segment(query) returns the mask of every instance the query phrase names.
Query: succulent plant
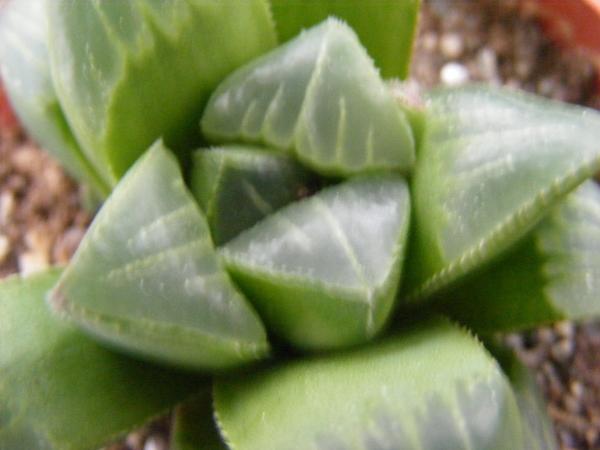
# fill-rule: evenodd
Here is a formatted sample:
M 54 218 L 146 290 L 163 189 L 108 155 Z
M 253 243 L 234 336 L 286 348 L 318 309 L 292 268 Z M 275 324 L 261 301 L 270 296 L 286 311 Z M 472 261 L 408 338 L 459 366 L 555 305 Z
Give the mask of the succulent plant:
M 323 18 L 323 4 L 308 2 L 300 13 L 294 4 L 275 0 L 271 7 L 283 36 L 302 25 L 307 29 L 277 48 L 267 1 L 228 1 L 120 2 L 35 0 L 35 15 L 27 15 L 22 2 L 11 3 L 0 21 L 0 72 L 23 123 L 78 177 L 105 199 L 69 266 L 27 278 L 0 281 L 0 444 L 1 448 L 88 449 L 98 447 L 176 405 L 172 448 L 505 449 L 555 449 L 557 445 L 534 382 L 520 363 L 493 339 L 494 333 L 599 314 L 600 188 L 590 179 L 600 168 L 600 113 L 510 90 L 479 85 L 425 92 L 422 109 L 404 104 L 375 67 L 381 63 L 385 77 L 406 75 L 418 3 L 410 0 L 386 2 L 387 12 L 345 1 L 327 3 L 327 11 L 355 21 L 358 13 L 372 18 L 374 62 L 351 27 L 339 18 Z M 403 54 L 397 57 L 381 51 L 398 36 L 386 27 L 392 10 L 403 29 Z M 49 38 L 18 32 L 25 23 L 46 27 Z M 32 59 L 23 58 L 19 50 L 33 39 Z

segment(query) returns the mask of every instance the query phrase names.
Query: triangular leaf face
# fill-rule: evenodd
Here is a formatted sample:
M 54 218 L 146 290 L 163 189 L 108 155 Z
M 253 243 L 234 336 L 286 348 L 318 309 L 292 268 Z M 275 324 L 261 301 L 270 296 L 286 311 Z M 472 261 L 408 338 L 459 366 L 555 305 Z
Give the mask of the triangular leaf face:
M 446 293 L 437 300 L 437 308 L 478 332 L 509 331 L 536 327 L 553 321 L 565 319 L 573 320 L 600 315 L 599 287 L 600 283 L 600 189 L 594 181 L 588 181 L 571 194 L 562 202 L 520 243 L 504 257 L 464 283 Z
M 215 387 L 215 405 L 217 418 L 223 434 L 231 447 L 248 450 L 279 449 L 346 449 L 459 450 L 466 449 L 525 450 L 519 412 L 510 386 L 496 361 L 466 332 L 444 320 L 420 324 L 395 337 L 353 351 L 293 362 L 242 376 L 217 380 Z
M 415 173 L 412 193 L 415 204 L 415 224 L 414 261 L 410 262 L 412 298 L 425 297 L 500 254 L 522 237 L 559 201 L 600 168 L 600 114 L 590 109 L 572 106 L 509 90 L 478 86 L 435 90 L 429 101 L 429 120 Z
M 154 141 L 162 136 L 167 144 L 178 151 L 189 148 L 199 140 L 198 121 L 210 94 L 221 80 L 234 69 L 274 47 L 275 36 L 266 0 L 222 0 L 138 1 L 92 1 L 66 0 L 62 1 L 48 1 L 50 59 L 54 84 L 68 123 L 90 162 L 108 185 L 113 187 L 128 168 Z
M 50 71 L 47 36 L 48 22 L 46 12 L 46 0 L 31 0 L 26 2 L 14 1 L 4 5 L 0 19 L 0 74 L 9 95 L 11 103 L 29 134 L 63 164 L 70 174 L 93 189 L 95 193 L 103 197 L 109 194 L 109 187 L 101 180 L 80 149 L 67 123 L 55 92 Z
M 67 315 L 86 329 L 110 343 L 126 350 L 169 363 L 203 369 L 215 369 L 236 365 L 265 356 L 268 348 L 265 331 L 260 320 L 247 302 L 231 283 L 217 258 L 205 218 L 185 186 L 176 160 L 159 141 L 130 170 L 99 212 L 63 276 L 51 295 L 50 302 L 54 309 Z
M 347 346 L 368 340 L 382 328 L 391 311 L 398 287 L 409 220 L 409 200 L 407 184 L 402 177 L 393 175 L 355 179 L 323 190 L 311 197 L 289 205 L 244 232 L 221 248 L 225 263 L 233 278 L 249 297 L 267 324 L 277 333 L 299 347 L 310 349 L 323 349 Z
M 316 182 L 316 176 L 308 171 L 293 158 L 260 148 L 237 146 L 231 146 L 197 150 L 192 156 L 193 164 L 189 177 L 191 191 L 206 214 L 215 244 L 222 245 L 269 214 L 283 206 L 299 198 L 311 189 Z
M 212 95 L 202 118 L 202 130 L 209 140 L 216 143 L 227 142 L 257 143 L 281 149 L 293 149 L 300 160 L 316 171 L 328 175 L 348 175 L 381 168 L 409 171 L 414 163 L 414 140 L 406 115 L 395 102 L 389 88 L 382 80 L 355 34 L 347 25 L 335 19 L 330 19 L 303 33 L 297 38 L 244 66 L 228 77 Z
M 48 450 L 52 449 L 73 450 L 98 448 L 167 411 L 182 401 L 207 387 L 209 380 L 205 377 L 183 373 L 148 364 L 107 350 L 71 324 L 58 320 L 51 314 L 44 301 L 45 294 L 59 278 L 61 270 L 52 270 L 23 279 L 16 276 L 0 281 L 0 449 Z

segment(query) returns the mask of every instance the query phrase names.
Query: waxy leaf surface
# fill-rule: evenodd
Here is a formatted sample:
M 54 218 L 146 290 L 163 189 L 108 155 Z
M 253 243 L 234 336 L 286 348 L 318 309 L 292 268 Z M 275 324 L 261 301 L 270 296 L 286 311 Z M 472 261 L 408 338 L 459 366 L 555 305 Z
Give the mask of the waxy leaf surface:
M 46 0 L 30 0 L 28 1 L 11 1 L 5 5 L 0 16 L 0 74 L 14 108 L 29 134 L 63 164 L 70 174 L 90 186 L 98 196 L 108 196 L 109 188 L 96 174 L 79 147 L 67 123 L 55 92 L 51 77 L 47 44 L 47 34 L 48 22 L 46 12 Z
M 102 339 L 125 350 L 168 363 L 202 369 L 218 369 L 241 364 L 264 356 L 268 349 L 265 332 L 260 320 L 243 296 L 235 288 L 217 259 L 206 220 L 185 186 L 176 160 L 159 141 L 141 157 L 118 185 L 97 215 L 72 260 L 50 297 L 51 306 Z
M 45 294 L 60 277 L 60 270 L 55 269 L 23 279 L 17 276 L 0 281 L 0 448 L 8 450 L 68 450 L 97 449 L 127 432 L 168 411 L 180 402 L 206 388 L 209 381 L 196 375 L 186 374 L 141 362 L 107 350 L 74 326 L 54 318 L 44 300 Z
M 272 48 L 276 43 L 266 0 L 176 0 L 165 2 L 134 0 L 128 1 L 64 0 L 48 2 L 50 48 L 52 75 L 59 99 L 71 128 L 97 173 L 112 188 L 128 168 L 155 140 L 162 136 L 169 145 L 178 150 L 187 149 L 199 139 L 197 123 L 209 94 L 226 75 L 244 63 Z
M 323 349 L 341 347 L 366 341 L 374 336 L 384 325 L 392 309 L 399 284 L 410 212 L 409 196 L 406 181 L 399 175 L 380 175 L 372 177 L 356 179 L 324 189 L 311 197 L 288 205 L 239 235 L 220 249 L 228 270 L 240 287 L 249 297 L 267 325 L 298 347 L 310 349 Z
M 536 327 L 553 321 L 567 319 L 574 320 L 589 317 L 600 316 L 600 189 L 594 181 L 588 181 L 567 197 L 520 243 L 504 257 L 475 276 L 436 299 L 438 309 L 478 332 L 508 331 Z
M 513 91 L 479 86 L 437 89 L 430 95 L 428 110 L 429 117 L 412 187 L 415 212 L 415 228 L 410 274 L 413 298 L 427 296 L 502 253 L 523 236 L 558 202 L 600 168 L 600 114 L 594 110 L 568 105 Z
M 215 386 L 215 401 L 216 415 L 223 435 L 231 447 L 247 450 L 280 449 L 351 449 L 454 450 L 525 450 L 521 421 L 516 401 L 508 382 L 497 363 L 472 336 L 444 319 L 416 326 L 399 335 L 353 351 L 301 360 L 236 377 L 217 379 Z
M 192 167 L 190 175 L 190 189 L 207 216 L 215 245 L 221 245 L 281 207 L 299 198 L 317 182 L 316 176 L 308 171 L 293 158 L 259 148 L 235 146 L 197 150 L 192 156 Z
M 413 136 L 405 113 L 398 105 L 353 31 L 345 24 L 335 19 L 330 19 L 300 34 L 297 38 L 258 58 L 234 72 L 212 94 L 202 119 L 202 131 L 209 140 L 216 143 L 227 142 L 256 143 L 282 149 L 293 149 L 300 160 L 319 173 L 343 176 L 375 169 L 388 168 L 408 172 L 415 161 Z
M 553 423 L 548 413 L 547 403 L 539 387 L 536 377 L 518 358 L 515 354 L 510 354 L 501 361 L 502 368 L 508 377 L 514 392 L 522 419 L 525 444 L 525 450 L 559 450 L 556 434 Z M 498 356 L 492 349 L 493 355 Z
M 304 29 L 317 24 L 333 15 L 346 21 L 355 31 L 385 78 L 398 77 L 403 79 L 408 75 L 420 0 L 353 1 L 343 0 L 302 0 L 298 1 L 280 0 L 270 0 L 277 32 L 280 42 L 284 42 L 295 37 Z

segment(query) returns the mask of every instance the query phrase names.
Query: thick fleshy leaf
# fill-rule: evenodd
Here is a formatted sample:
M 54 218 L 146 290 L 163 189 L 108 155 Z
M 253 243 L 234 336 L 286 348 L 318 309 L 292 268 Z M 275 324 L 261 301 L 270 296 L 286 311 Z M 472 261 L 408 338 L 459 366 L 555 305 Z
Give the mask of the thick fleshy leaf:
M 507 349 L 503 349 L 503 354 L 499 355 L 495 349 L 491 349 L 492 354 L 499 359 L 503 369 L 508 377 L 514 392 L 522 419 L 525 443 L 525 449 L 530 450 L 560 450 L 552 421 L 548 413 L 546 401 L 541 392 L 534 374 L 518 359 L 516 355 Z
M 510 386 L 498 364 L 472 336 L 445 320 L 440 320 L 413 327 L 397 336 L 353 351 L 333 354 L 329 356 L 297 361 L 250 374 L 217 380 L 215 387 L 215 404 L 217 418 L 224 436 L 231 447 L 247 450 L 280 449 L 346 449 L 459 450 L 467 449 L 525 450 L 518 407 Z
M 414 162 L 414 141 L 406 114 L 395 101 L 388 86 L 384 83 L 354 32 L 345 24 L 335 19 L 330 19 L 304 32 L 295 39 L 242 67 L 227 78 L 212 95 L 202 118 L 202 131 L 214 143 L 229 142 L 256 143 L 282 149 L 293 149 L 300 160 L 316 171 L 328 175 L 348 175 L 369 170 L 386 168 L 410 171 Z
M 385 324 L 393 306 L 399 283 L 409 219 L 409 197 L 407 185 L 402 177 L 394 175 L 355 179 L 323 190 L 313 196 L 285 207 L 239 235 L 220 249 L 229 272 L 240 287 L 249 297 L 267 325 L 298 347 L 309 349 L 325 349 L 346 346 L 366 341 L 374 336 Z
M 169 145 L 177 149 L 188 148 L 199 139 L 197 124 L 209 94 L 227 74 L 249 60 L 273 48 L 275 39 L 266 0 L 186 0 L 160 1 L 134 0 L 128 1 L 65 0 L 49 2 L 49 40 L 52 74 L 59 99 L 72 130 L 98 174 L 112 187 L 134 161 L 161 135 Z
M 478 332 L 505 331 L 535 327 L 553 321 L 564 319 L 574 320 L 600 315 L 600 187 L 593 181 L 588 181 L 571 194 L 552 211 L 532 232 L 528 237 L 507 255 L 464 283 L 437 299 L 437 308 Z
M 47 44 L 47 29 L 46 0 L 30 0 L 28 1 L 12 1 L 7 4 L 0 15 L 0 73 L 12 104 L 29 134 L 63 164 L 70 174 L 88 185 L 100 196 L 107 196 L 110 190 L 97 175 L 83 154 L 71 132 L 58 101 L 52 82 Z
M 397 77 L 404 79 L 408 74 L 411 55 L 419 8 L 421 0 L 388 0 L 384 1 L 334 0 L 305 1 L 270 0 L 278 36 L 281 42 L 292 39 L 304 29 L 314 25 L 333 15 L 346 21 L 356 32 L 364 46 L 375 61 L 376 66 L 381 69 L 382 76 L 386 78 Z
M 293 158 L 259 148 L 233 146 L 197 150 L 192 156 L 193 163 L 190 175 L 190 190 L 206 213 L 215 245 L 223 244 L 274 211 L 307 193 L 317 183 L 316 176 L 305 169 Z
M 0 449 L 54 450 L 74 450 L 98 448 L 119 436 L 170 410 L 178 403 L 200 391 L 208 384 L 208 380 L 188 373 L 183 373 L 144 363 L 107 350 L 72 325 L 58 320 L 49 311 L 44 301 L 45 293 L 58 279 L 61 270 L 54 269 L 25 279 L 15 276 L 0 282 Z
M 214 417 L 212 392 L 208 391 L 186 402 L 177 408 L 174 414 L 171 436 L 170 446 L 171 450 L 227 450 L 228 448 L 222 439 L 217 428 Z
M 218 369 L 241 364 L 264 356 L 268 349 L 265 331 L 260 320 L 243 296 L 236 290 L 219 262 L 212 243 L 206 219 L 185 186 L 176 160 L 159 141 L 140 158 L 113 192 L 95 218 L 73 258 L 50 297 L 51 306 L 106 342 L 130 352 L 173 364 L 202 369 Z
M 415 212 L 414 241 L 409 266 L 413 299 L 427 296 L 502 253 L 532 229 L 553 206 L 584 181 L 600 169 L 600 114 L 594 110 L 568 105 L 513 91 L 481 86 L 439 89 L 431 93 L 429 101 L 429 120 L 420 152 L 412 189 Z

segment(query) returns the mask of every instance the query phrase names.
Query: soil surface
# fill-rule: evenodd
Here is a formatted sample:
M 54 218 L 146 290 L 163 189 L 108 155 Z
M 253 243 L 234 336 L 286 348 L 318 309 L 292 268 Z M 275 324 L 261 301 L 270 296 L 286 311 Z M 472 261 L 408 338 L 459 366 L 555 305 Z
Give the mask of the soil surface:
M 428 88 L 438 84 L 458 84 L 470 81 L 479 81 L 500 85 L 506 85 L 565 101 L 600 108 L 600 99 L 596 93 L 598 75 L 589 61 L 577 52 L 560 50 L 545 36 L 535 17 L 525 16 L 517 7 L 517 1 L 510 0 L 448 1 L 425 0 L 422 11 L 411 77 L 408 82 L 415 90 Z M 74 252 L 92 217 L 80 207 L 80 188 L 64 174 L 59 165 L 35 145 L 18 125 L 3 124 L 0 136 L 0 278 L 16 273 L 26 274 L 57 264 L 65 264 Z M 591 321 L 582 324 L 560 323 L 553 326 L 504 337 L 527 365 L 535 371 L 547 402 L 562 449 L 600 449 L 600 322 Z M 168 417 L 128 436 L 123 442 L 110 446 L 110 450 L 159 450 L 168 448 Z

